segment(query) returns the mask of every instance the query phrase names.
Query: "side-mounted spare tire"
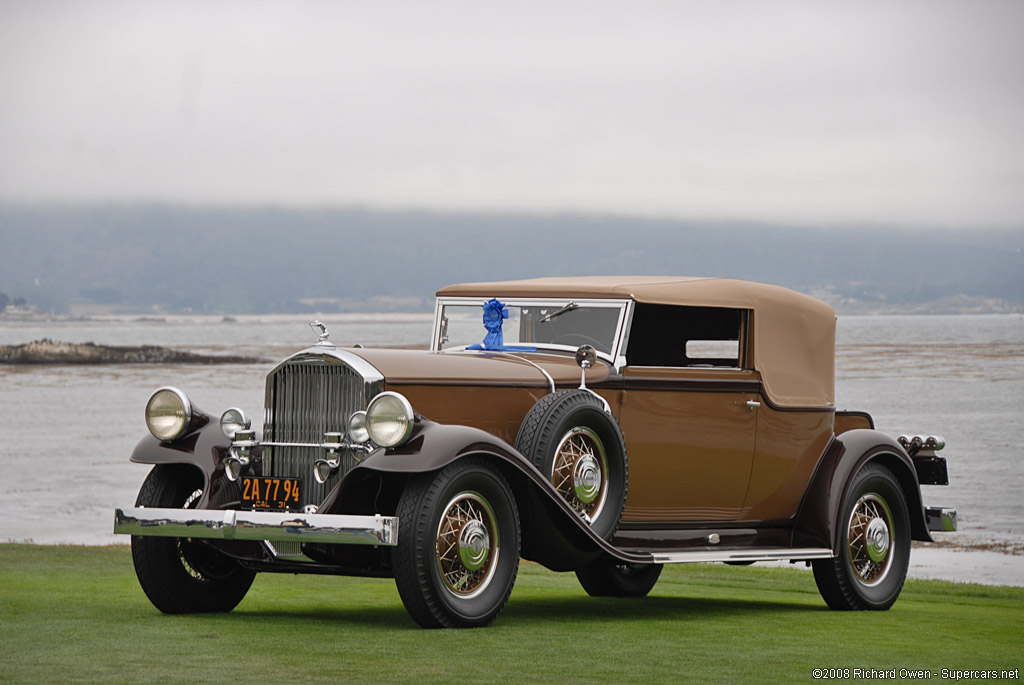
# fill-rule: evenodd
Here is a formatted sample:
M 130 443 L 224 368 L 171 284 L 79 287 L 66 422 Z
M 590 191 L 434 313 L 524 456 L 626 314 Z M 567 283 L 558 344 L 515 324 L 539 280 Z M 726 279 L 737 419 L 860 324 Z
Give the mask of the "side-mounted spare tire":
M 611 539 L 618 526 L 625 502 L 628 485 L 628 465 L 624 440 L 616 419 L 605 411 L 603 402 L 587 390 L 574 389 L 550 393 L 535 404 L 522 423 L 515 442 L 515 448 L 530 460 L 550 481 L 566 502 L 589 524 L 593 531 L 605 539 Z

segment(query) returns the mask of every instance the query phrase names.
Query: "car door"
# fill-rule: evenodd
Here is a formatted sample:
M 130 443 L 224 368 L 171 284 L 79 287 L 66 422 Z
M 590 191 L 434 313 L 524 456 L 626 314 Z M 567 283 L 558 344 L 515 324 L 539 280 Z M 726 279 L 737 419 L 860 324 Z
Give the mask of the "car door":
M 684 307 L 636 304 L 631 328 L 618 417 L 626 441 L 629 470 L 629 486 L 623 522 L 678 522 L 738 520 L 749 485 L 755 448 L 760 384 L 757 372 L 744 368 L 748 316 L 745 310 L 705 307 Z
M 712 370 L 647 367 L 626 368 L 623 373 L 623 392 L 619 420 L 626 440 L 629 469 L 629 487 L 623 521 L 642 522 L 725 521 L 738 519 L 747 492 L 753 459 L 757 424 L 757 379 L 754 371 L 716 373 Z

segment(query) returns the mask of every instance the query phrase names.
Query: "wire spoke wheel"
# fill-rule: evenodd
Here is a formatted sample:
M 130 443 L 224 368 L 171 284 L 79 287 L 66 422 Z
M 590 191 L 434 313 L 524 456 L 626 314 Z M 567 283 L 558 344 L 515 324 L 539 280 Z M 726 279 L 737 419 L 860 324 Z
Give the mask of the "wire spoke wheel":
M 583 426 L 573 428 L 564 435 L 556 448 L 552 465 L 551 483 L 570 506 L 586 520 L 590 522 L 599 517 L 607 499 L 609 470 L 607 455 L 602 441 L 595 431 Z
M 398 544 L 392 549 L 392 566 L 398 591 L 411 617 L 424 628 L 466 628 L 484 626 L 493 622 L 505 605 L 512 590 L 518 569 L 520 532 L 518 513 L 511 487 L 499 469 L 489 460 L 481 456 L 468 456 L 452 462 L 438 472 L 429 472 L 410 479 L 401 494 L 396 512 L 399 522 Z
M 837 513 L 836 526 L 839 532 L 835 558 L 812 561 L 816 584 L 828 606 L 838 610 L 885 610 L 891 607 L 899 595 L 906 577 L 910 553 L 910 522 L 906 499 L 893 472 L 879 463 L 867 463 L 851 479 L 844 504 Z
M 851 513 L 848 530 L 848 551 L 852 567 L 858 578 L 867 585 L 873 585 L 882 581 L 888 572 L 893 544 L 893 523 L 892 514 L 884 499 L 875 493 L 868 493 L 859 498 Z
M 576 389 L 558 391 L 544 396 L 531 408 L 521 424 L 514 447 L 535 466 L 550 482 L 555 493 L 596 534 L 607 540 L 613 537 L 623 511 L 628 487 L 628 465 L 625 443 L 617 420 L 606 411 L 601 399 L 587 390 Z
M 191 544 L 189 539 L 179 538 L 175 538 L 177 554 L 184 570 L 193 578 L 198 581 L 203 581 L 207 580 L 206 575 L 189 560 Z M 197 504 L 203 493 L 203 489 L 195 489 L 186 499 L 182 508 L 187 509 L 194 508 Z
M 139 582 L 150 601 L 162 612 L 171 614 L 230 611 L 241 601 L 252 584 L 255 574 L 204 541 L 182 538 L 133 535 L 131 544 L 133 561 Z M 197 507 L 203 495 L 201 474 L 191 468 L 178 465 L 157 465 L 152 470 L 143 485 L 136 502 L 137 506 L 191 509 Z
M 437 562 L 441 575 L 448 590 L 461 597 L 472 597 L 484 589 L 492 578 L 500 551 L 499 536 L 493 511 L 485 499 L 477 492 L 464 492 L 452 499 L 441 516 L 437 534 Z

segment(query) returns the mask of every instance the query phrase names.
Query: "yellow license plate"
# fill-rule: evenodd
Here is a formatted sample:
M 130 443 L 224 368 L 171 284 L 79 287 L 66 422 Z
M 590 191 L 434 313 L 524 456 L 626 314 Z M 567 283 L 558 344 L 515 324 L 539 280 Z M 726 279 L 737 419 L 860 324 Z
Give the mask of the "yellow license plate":
M 287 510 L 293 508 L 297 508 L 300 502 L 300 480 L 296 478 L 261 477 L 246 476 L 241 478 L 241 504 L 243 508 L 277 510 Z

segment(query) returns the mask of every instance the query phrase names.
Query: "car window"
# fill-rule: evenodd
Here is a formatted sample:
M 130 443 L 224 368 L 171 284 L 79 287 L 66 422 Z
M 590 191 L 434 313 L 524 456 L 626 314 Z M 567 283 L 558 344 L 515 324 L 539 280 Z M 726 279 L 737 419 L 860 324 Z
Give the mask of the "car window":
M 574 348 L 586 344 L 592 345 L 600 353 L 611 354 L 616 341 L 622 305 L 600 306 L 566 300 L 550 304 L 524 303 L 506 303 L 508 318 L 503 321 L 502 331 L 504 345 L 553 345 Z M 482 307 L 478 304 L 445 304 L 442 309 L 442 338 L 438 349 L 448 349 L 481 343 L 487 332 L 482 323 Z
M 626 355 L 628 366 L 639 366 L 742 368 L 743 355 L 742 334 L 747 311 L 727 308 L 673 306 L 638 303 L 635 307 Z

